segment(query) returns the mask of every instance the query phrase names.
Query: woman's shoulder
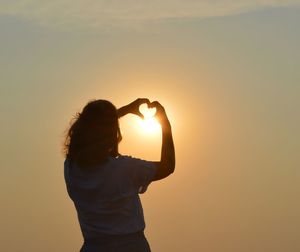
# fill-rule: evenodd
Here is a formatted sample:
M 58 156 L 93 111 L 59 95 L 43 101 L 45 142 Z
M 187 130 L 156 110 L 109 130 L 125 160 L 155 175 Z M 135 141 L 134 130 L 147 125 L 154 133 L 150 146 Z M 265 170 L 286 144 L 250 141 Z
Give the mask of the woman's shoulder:
M 138 158 L 133 156 L 127 155 L 119 155 L 118 157 L 114 158 L 115 162 L 121 165 L 122 166 L 139 167 L 150 167 L 155 166 L 155 162 L 142 159 L 143 158 Z
M 109 160 L 110 163 L 113 164 L 123 164 L 123 165 L 127 163 L 130 163 L 134 158 L 132 156 L 126 155 L 120 155 L 116 157 L 111 157 Z
M 140 162 L 146 161 L 145 160 L 129 155 L 120 155 L 118 156 L 114 158 L 113 157 L 114 162 L 121 163 L 126 163 L 130 164 Z

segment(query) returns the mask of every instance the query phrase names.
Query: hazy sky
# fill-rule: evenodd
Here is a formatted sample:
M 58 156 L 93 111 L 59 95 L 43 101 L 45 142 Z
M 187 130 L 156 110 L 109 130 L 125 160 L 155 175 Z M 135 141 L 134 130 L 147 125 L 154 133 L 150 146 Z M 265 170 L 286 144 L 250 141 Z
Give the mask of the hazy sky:
M 165 107 L 172 123 L 177 157 L 176 172 L 167 179 L 153 183 L 142 197 L 146 222 L 146 235 L 154 252 L 181 251 L 232 252 L 298 252 L 300 248 L 300 205 L 299 201 L 300 185 L 300 120 L 299 116 L 300 98 L 300 7 L 300 1 L 191 1 L 168 0 L 152 1 L 69 1 L 11 1 L 1 0 L 0 5 L 0 59 L 1 157 L 0 195 L 1 205 L 0 250 L 16 252 L 33 251 L 78 251 L 82 243 L 82 239 L 74 207 L 67 195 L 63 177 L 63 155 L 61 149 L 64 133 L 72 117 L 91 99 L 108 99 L 119 107 L 139 97 L 148 97 L 152 100 L 159 100 Z M 121 119 L 123 141 L 120 147 L 122 153 L 152 160 L 160 159 L 160 134 L 145 135 L 132 115 Z

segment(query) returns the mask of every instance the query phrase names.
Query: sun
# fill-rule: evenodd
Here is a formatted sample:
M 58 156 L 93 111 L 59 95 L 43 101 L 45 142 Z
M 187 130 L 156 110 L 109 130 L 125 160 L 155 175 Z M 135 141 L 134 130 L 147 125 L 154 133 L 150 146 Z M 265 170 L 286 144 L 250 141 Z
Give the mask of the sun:
M 148 134 L 149 135 L 156 134 L 160 131 L 161 127 L 157 120 L 155 118 L 156 109 L 154 108 L 149 109 L 147 106 L 148 105 L 141 105 L 140 108 L 141 113 L 144 115 L 144 119 L 140 119 L 139 122 L 140 127 L 144 133 Z
M 145 133 L 149 134 L 153 134 L 158 133 L 160 129 L 160 125 L 157 120 L 153 117 L 149 117 L 147 118 L 138 120 L 141 128 Z

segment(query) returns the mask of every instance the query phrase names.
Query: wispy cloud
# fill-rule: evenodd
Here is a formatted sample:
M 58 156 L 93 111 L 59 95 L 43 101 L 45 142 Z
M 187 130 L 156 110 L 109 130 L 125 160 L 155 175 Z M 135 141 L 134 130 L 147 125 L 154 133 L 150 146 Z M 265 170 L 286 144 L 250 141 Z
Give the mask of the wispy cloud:
M 300 5 L 300 0 L 50 0 L 1 0 L 0 5 L 0 15 L 4 15 L 15 16 L 35 21 L 42 24 L 51 25 L 103 27 L 109 25 L 120 25 L 140 22 L 161 20 L 171 18 L 208 17 L 232 15 L 261 8 L 294 5 Z

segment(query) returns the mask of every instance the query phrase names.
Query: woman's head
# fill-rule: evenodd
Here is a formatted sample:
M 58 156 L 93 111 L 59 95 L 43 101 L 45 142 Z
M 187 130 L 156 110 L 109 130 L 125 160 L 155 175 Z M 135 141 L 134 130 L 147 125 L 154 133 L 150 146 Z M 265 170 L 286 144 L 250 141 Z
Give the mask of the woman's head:
M 117 109 L 113 104 L 105 100 L 92 100 L 83 109 L 81 113 L 77 113 L 67 133 L 64 146 L 65 156 L 79 165 L 83 167 L 87 167 L 102 163 L 110 156 L 115 158 L 118 154 L 118 144 L 121 140 L 121 136 L 119 127 Z

